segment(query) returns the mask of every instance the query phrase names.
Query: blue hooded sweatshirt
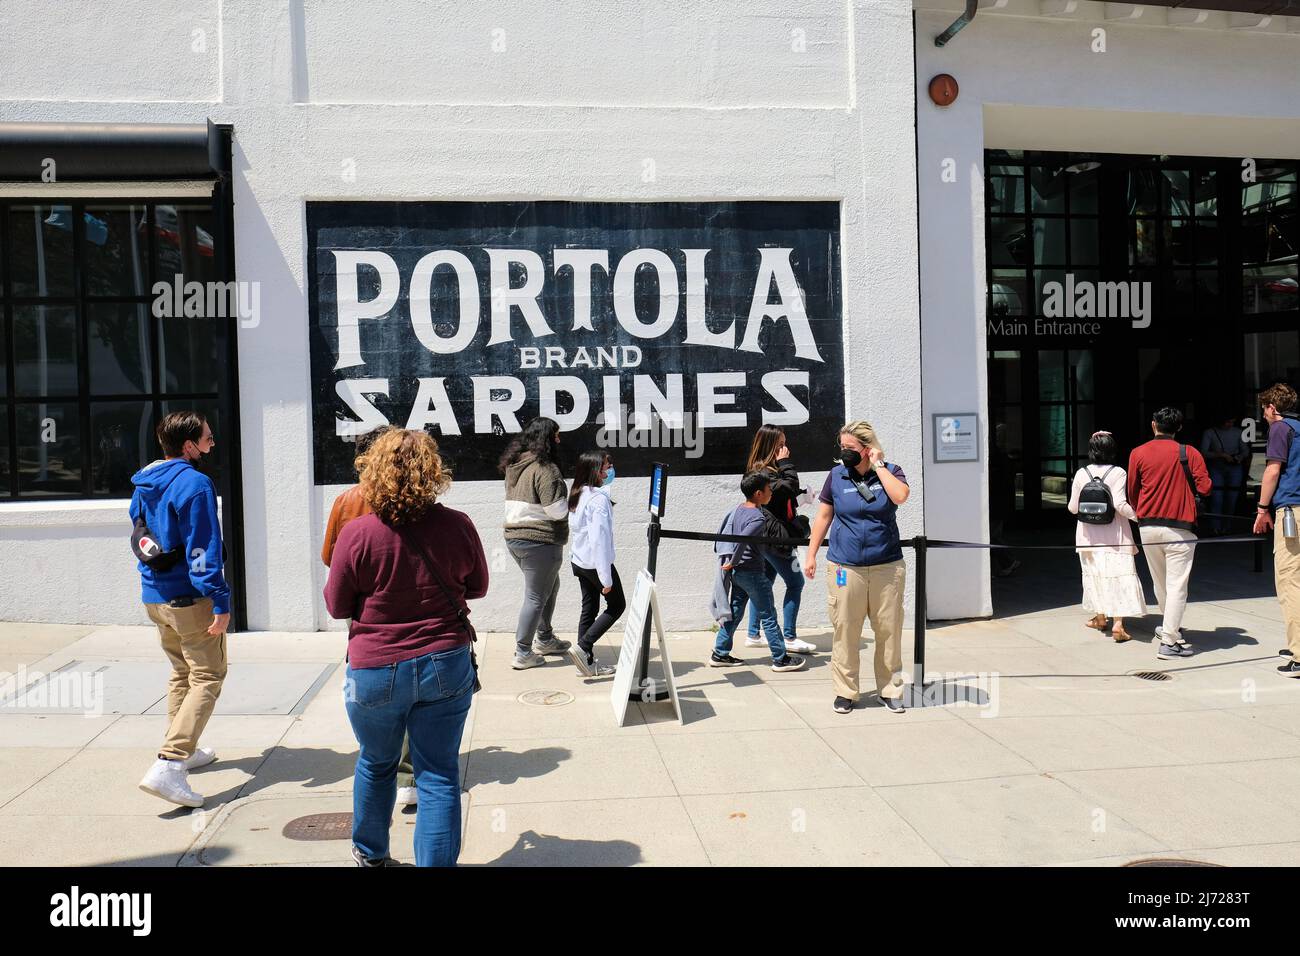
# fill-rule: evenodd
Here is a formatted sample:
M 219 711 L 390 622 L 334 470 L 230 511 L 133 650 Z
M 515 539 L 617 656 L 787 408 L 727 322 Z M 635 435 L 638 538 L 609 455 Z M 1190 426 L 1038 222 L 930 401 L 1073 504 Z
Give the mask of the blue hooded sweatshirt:
M 223 575 L 223 554 L 216 495 L 212 481 L 182 458 L 155 461 L 132 476 L 135 489 L 130 505 L 130 516 L 133 522 L 141 515 L 164 551 L 182 547 L 185 556 L 166 572 L 160 572 L 138 562 L 142 582 L 142 601 L 146 603 L 164 603 L 181 596 L 207 597 L 212 599 L 214 614 L 230 613 L 230 592 Z

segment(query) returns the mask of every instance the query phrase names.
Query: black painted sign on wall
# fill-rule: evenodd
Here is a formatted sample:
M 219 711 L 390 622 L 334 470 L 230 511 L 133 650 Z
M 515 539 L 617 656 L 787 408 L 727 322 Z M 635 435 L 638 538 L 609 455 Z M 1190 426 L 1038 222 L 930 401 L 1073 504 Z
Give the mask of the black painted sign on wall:
M 384 424 L 425 428 L 435 435 L 459 480 L 497 479 L 496 461 L 513 434 L 539 413 L 560 421 L 567 455 L 605 446 L 622 476 L 648 476 L 651 461 L 667 461 L 675 474 L 740 474 L 755 430 L 765 422 L 781 426 L 800 466 L 818 467 L 845 413 L 838 202 L 623 203 L 546 201 L 542 202 L 312 202 L 307 204 L 315 477 L 316 484 L 351 483 L 356 438 Z

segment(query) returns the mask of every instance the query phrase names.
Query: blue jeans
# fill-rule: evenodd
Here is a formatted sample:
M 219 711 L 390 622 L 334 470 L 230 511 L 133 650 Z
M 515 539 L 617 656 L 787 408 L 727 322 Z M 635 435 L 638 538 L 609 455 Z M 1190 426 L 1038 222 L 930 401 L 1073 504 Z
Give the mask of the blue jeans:
M 418 800 L 414 842 L 417 867 L 454 866 L 460 851 L 461 823 L 458 756 L 463 729 L 471 702 L 474 676 L 469 645 L 385 666 L 346 670 L 345 709 L 360 747 L 354 778 L 353 842 L 364 858 L 379 859 L 389 856 L 389 831 L 396 795 L 396 777 L 404 733 L 408 734 Z
M 773 659 L 778 660 L 786 654 L 783 638 L 776 620 L 772 585 L 764 571 L 735 570 L 733 574 L 731 596 L 731 620 L 720 625 L 715 644 L 715 653 L 728 655 L 732 649 L 734 634 L 745 613 L 747 603 L 751 601 L 759 613 Z
M 782 619 L 784 638 L 787 642 L 797 640 L 796 624 L 805 578 L 802 570 L 794 566 L 794 555 L 784 555 L 771 550 L 763 551 L 766 563 L 764 571 L 769 583 L 774 582 L 779 574 L 784 584 L 785 590 L 782 608 Z M 751 639 L 759 634 L 759 613 L 756 606 L 751 606 L 748 624 L 748 634 Z

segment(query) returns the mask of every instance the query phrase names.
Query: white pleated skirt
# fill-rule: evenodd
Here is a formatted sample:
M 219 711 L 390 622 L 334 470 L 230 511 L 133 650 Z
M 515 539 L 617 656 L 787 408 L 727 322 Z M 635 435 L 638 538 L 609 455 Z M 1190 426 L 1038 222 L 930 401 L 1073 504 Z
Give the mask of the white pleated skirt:
M 1137 573 L 1134 556 L 1119 550 L 1099 549 L 1079 552 L 1083 587 L 1083 605 L 1086 610 L 1109 617 L 1135 617 L 1145 615 L 1146 609 L 1142 587 Z

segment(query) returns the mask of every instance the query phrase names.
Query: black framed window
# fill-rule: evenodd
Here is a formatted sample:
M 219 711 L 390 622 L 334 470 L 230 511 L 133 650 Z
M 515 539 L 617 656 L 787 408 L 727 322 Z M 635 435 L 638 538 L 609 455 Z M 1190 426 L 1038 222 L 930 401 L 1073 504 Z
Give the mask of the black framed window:
M 160 455 L 154 436 L 155 423 L 167 412 L 192 407 L 207 414 L 220 441 L 219 392 L 225 369 L 219 353 L 219 319 L 204 315 L 170 318 L 154 314 L 154 285 L 162 281 L 170 289 L 217 279 L 212 202 L 192 199 L 154 200 L 7 200 L 0 203 L 0 499 L 129 498 L 132 473 Z M 219 478 L 215 461 L 209 474 Z

